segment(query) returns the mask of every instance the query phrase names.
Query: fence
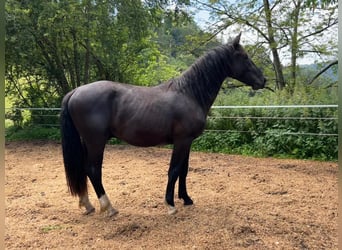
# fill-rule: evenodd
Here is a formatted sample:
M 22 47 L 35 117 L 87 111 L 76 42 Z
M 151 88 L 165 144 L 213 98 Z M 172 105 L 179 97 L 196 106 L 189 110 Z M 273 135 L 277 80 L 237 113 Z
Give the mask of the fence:
M 266 120 L 301 121 L 314 121 L 325 122 L 332 121 L 336 122 L 336 132 L 331 133 L 313 132 L 300 132 L 302 131 L 293 132 L 289 131 L 282 134 L 293 135 L 330 136 L 337 137 L 337 112 L 328 117 L 324 116 L 291 116 L 285 115 L 282 116 L 278 115 L 266 116 L 262 112 L 260 116 L 247 114 L 243 116 L 245 110 L 260 110 L 271 109 L 275 110 L 286 109 L 333 109 L 337 111 L 338 105 L 275 105 L 273 106 L 212 106 L 211 111 L 208 117 L 208 124 L 212 121 L 222 120 L 249 121 L 253 120 L 255 121 Z M 6 108 L 6 119 L 12 120 L 15 125 L 22 125 L 26 123 L 42 127 L 54 127 L 59 128 L 59 116 L 60 108 Z M 222 132 L 255 133 L 266 133 L 266 132 L 251 130 L 242 130 L 238 128 L 240 126 L 218 126 L 220 127 L 211 125 L 206 128 L 205 132 Z M 234 115 L 230 115 L 225 112 L 212 112 L 215 111 L 219 111 L 221 110 L 239 110 L 239 112 L 234 112 Z M 279 114 L 279 111 L 274 114 Z
M 299 158 L 312 158 L 324 160 L 336 160 L 338 152 L 338 136 L 337 105 L 279 105 L 277 106 L 213 106 L 210 111 L 208 116 L 206 128 L 202 136 L 196 139 L 193 144 L 193 149 L 215 152 L 239 153 L 255 154 L 265 156 L 284 155 Z M 21 130 L 24 134 L 25 138 L 32 139 L 28 133 L 37 131 L 39 135 L 39 139 L 46 138 L 59 139 L 59 118 L 60 108 L 12 108 L 6 110 L 7 125 L 10 126 L 12 121 L 14 127 L 28 127 L 30 130 Z M 36 126 L 44 128 L 54 128 L 53 130 L 47 129 L 36 130 Z M 11 138 L 13 134 L 9 131 L 5 138 Z
M 207 127 L 205 132 L 197 141 L 195 145 L 198 149 L 206 148 L 214 152 L 241 153 L 253 154 L 265 156 L 284 155 L 299 158 L 312 158 L 324 160 L 330 160 L 337 159 L 338 149 L 338 132 L 337 105 L 279 105 L 277 106 L 216 106 L 212 108 L 208 117 Z
M 238 112 L 234 112 L 236 115 L 227 115 L 221 116 L 217 114 L 217 113 L 208 117 L 208 121 L 213 120 L 221 119 L 222 120 L 251 120 L 258 121 L 262 120 L 269 121 L 271 120 L 276 121 L 297 121 L 297 123 L 304 121 L 307 123 L 308 121 L 317 122 L 325 122 L 332 121 L 336 124 L 335 129 L 329 131 L 336 131 L 331 133 L 313 132 L 305 132 L 301 131 L 293 132 L 288 131 L 281 134 L 286 135 L 303 135 L 326 136 L 338 136 L 337 131 L 337 112 L 338 105 L 275 105 L 273 106 L 213 106 L 211 110 L 239 110 Z M 315 112 L 281 112 L 277 111 L 273 112 L 265 112 L 265 110 L 296 109 L 331 109 L 335 111 L 330 113 L 322 112 L 321 113 Z M 265 132 L 252 130 L 241 130 L 235 129 L 231 130 L 227 129 L 209 129 L 206 131 L 216 131 L 218 132 L 223 131 L 228 132 L 251 133 L 256 132 L 259 134 L 267 133 Z M 249 112 L 244 112 L 240 110 L 249 110 L 254 109 L 264 110 L 264 112 L 259 112 L 259 115 L 250 115 Z M 270 128 L 272 124 L 268 123 L 268 127 L 262 126 L 267 132 L 267 128 Z M 244 113 L 248 113 L 242 116 L 240 115 Z M 300 128 L 301 126 L 297 125 L 296 127 Z M 296 116 L 292 115 L 296 113 Z

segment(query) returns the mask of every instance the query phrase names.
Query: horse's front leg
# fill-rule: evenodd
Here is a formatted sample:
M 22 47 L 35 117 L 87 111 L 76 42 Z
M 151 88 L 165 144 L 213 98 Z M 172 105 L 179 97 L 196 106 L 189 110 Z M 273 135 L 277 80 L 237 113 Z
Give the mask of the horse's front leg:
M 193 203 L 191 199 L 188 195 L 186 189 L 186 177 L 188 170 L 188 163 L 191 144 L 192 140 L 188 141 L 183 141 L 179 143 L 175 143 L 171 158 L 170 165 L 168 173 L 168 181 L 166 191 L 166 197 L 165 195 L 166 204 L 168 207 L 168 214 L 175 214 L 177 211 L 175 207 L 174 200 L 174 194 L 175 184 L 179 176 L 180 177 L 179 190 L 179 197 L 184 199 L 184 204 L 189 205 Z
M 189 153 L 187 159 L 185 163 L 182 167 L 180 171 L 179 178 L 179 186 L 178 195 L 179 199 L 183 199 L 184 203 L 184 205 L 192 205 L 193 203 L 193 201 L 189 196 L 187 192 L 186 182 L 187 175 L 187 173 L 188 175 Z

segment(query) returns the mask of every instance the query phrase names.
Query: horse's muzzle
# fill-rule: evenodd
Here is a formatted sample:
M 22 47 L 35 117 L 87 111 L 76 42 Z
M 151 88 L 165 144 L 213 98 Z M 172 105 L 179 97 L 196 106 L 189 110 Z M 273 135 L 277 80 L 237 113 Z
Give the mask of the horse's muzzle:
M 252 86 L 253 90 L 256 90 L 265 88 L 267 80 L 265 77 L 262 83 L 257 83 Z

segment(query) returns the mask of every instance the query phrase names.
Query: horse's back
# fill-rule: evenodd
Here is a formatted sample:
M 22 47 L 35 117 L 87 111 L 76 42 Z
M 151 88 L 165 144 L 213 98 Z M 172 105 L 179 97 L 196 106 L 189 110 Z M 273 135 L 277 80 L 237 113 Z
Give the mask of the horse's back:
M 112 136 L 116 137 L 136 146 L 150 146 L 173 143 L 175 138 L 185 136 L 196 137 L 203 131 L 205 120 L 205 115 L 199 107 L 192 99 L 185 96 L 181 93 L 171 90 L 165 85 L 160 85 L 153 87 L 142 87 L 106 81 L 100 81 L 81 86 L 76 89 L 70 98 L 68 106 L 74 122 L 81 135 L 85 140 L 96 141 L 101 139 L 106 140 Z
M 160 100 L 165 100 L 165 96 L 162 96 L 163 90 L 152 87 L 143 87 L 114 82 L 108 81 L 98 81 L 81 86 L 74 90 L 69 100 L 68 105 L 69 110 L 74 122 L 82 137 L 86 138 L 91 137 L 96 137 L 96 135 L 103 135 L 107 138 L 114 136 L 120 137 L 120 133 L 130 133 L 136 126 L 145 126 L 149 123 L 160 121 L 167 112 L 168 105 L 161 104 Z M 151 108 L 159 105 L 160 109 Z M 162 127 L 167 127 L 165 122 Z M 130 131 L 125 130 L 129 127 Z

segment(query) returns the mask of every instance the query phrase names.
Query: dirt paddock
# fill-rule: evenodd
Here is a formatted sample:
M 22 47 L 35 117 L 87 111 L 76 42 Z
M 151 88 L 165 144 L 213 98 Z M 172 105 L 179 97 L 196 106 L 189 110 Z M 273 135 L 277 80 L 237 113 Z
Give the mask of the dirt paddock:
M 94 190 L 90 187 L 90 199 L 97 209 L 95 213 L 88 216 L 82 215 L 82 211 L 78 207 L 78 199 L 69 195 L 67 188 L 62 160 L 60 144 L 51 142 L 6 142 L 5 189 L 6 218 L 5 223 L 5 249 L 246 249 L 337 249 L 337 163 L 295 160 L 284 160 L 269 158 L 264 159 L 231 155 L 192 152 L 190 156 L 190 169 L 188 177 L 188 190 L 196 205 L 184 207 L 181 201 L 176 198 L 177 215 L 169 216 L 163 202 L 166 185 L 168 166 L 171 150 L 162 148 L 139 148 L 127 146 L 107 146 L 105 153 L 103 176 L 105 189 L 115 208 L 119 210 L 119 214 L 113 218 L 108 218 L 98 212 L 99 205 Z

